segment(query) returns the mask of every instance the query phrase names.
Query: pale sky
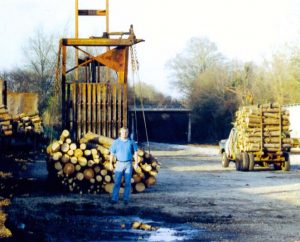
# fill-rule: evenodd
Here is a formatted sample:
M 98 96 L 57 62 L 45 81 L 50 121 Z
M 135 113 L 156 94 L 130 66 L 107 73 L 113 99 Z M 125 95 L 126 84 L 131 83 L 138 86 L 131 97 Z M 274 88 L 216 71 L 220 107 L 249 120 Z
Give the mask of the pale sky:
M 182 52 L 192 37 L 205 37 L 217 44 L 219 51 L 229 58 L 244 61 L 251 61 L 260 62 L 285 43 L 300 43 L 300 0 L 110 0 L 110 31 L 128 31 L 130 24 L 133 24 L 136 37 L 145 39 L 144 43 L 136 45 L 140 66 L 140 76 L 142 81 L 153 85 L 159 90 L 168 95 L 177 96 L 177 92 L 172 87 L 168 78 L 168 71 L 165 66 L 166 62 L 178 53 Z M 23 59 L 22 47 L 37 29 L 41 28 L 46 32 L 65 35 L 62 37 L 73 37 L 74 29 L 74 12 L 75 0 L 0 0 L 0 71 L 12 68 L 16 65 L 21 66 Z M 80 17 L 80 37 L 100 36 L 105 29 L 104 17 Z M 103 9 L 106 0 L 79 0 L 79 9 Z

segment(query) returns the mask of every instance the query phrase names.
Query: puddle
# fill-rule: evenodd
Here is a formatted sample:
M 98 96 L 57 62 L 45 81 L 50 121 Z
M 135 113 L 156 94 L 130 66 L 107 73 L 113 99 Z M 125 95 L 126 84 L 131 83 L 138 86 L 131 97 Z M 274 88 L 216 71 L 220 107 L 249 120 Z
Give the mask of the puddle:
M 194 229 L 191 225 L 185 224 L 168 223 L 155 221 L 149 219 L 145 219 L 135 216 L 90 216 L 84 218 L 80 216 L 69 216 L 68 222 L 56 220 L 55 223 L 44 223 L 43 227 L 38 221 L 25 221 L 19 222 L 22 226 L 15 225 L 16 227 L 15 231 L 17 236 L 16 239 L 25 239 L 38 238 L 42 241 L 56 241 L 60 242 L 71 241 L 104 242 L 102 241 L 187 241 L 197 241 L 201 236 L 204 231 Z M 156 231 L 148 231 L 137 229 L 132 229 L 132 224 L 135 220 L 158 228 Z
M 148 219 L 142 219 L 138 217 L 134 216 L 108 216 L 106 217 L 101 217 L 98 221 L 99 230 L 101 230 L 101 237 L 99 237 L 99 240 L 88 240 L 89 242 L 110 241 L 170 241 L 181 241 L 192 240 L 202 231 L 193 229 L 191 226 L 183 224 L 169 224 L 162 222 L 158 222 Z M 152 231 L 148 231 L 137 229 L 132 229 L 132 222 L 138 221 L 158 228 L 158 230 Z

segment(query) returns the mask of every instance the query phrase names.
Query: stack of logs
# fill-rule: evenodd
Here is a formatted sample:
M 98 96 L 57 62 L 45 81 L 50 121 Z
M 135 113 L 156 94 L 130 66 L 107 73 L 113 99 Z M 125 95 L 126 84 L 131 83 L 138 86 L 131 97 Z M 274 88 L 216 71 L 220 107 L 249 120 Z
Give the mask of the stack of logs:
M 14 125 L 15 125 L 17 129 L 17 133 L 30 133 L 34 132 L 38 134 L 41 134 L 43 130 L 42 127 L 42 121 L 38 113 L 31 113 L 25 114 L 27 113 L 20 113 L 22 114 L 15 115 L 13 118 Z
M 282 109 L 279 104 L 273 104 L 265 104 L 257 106 L 248 106 L 240 108 L 236 113 L 236 121 L 234 125 L 238 131 L 239 130 L 237 139 L 238 141 L 238 147 L 241 151 L 250 152 L 255 152 L 263 150 L 270 152 L 276 152 L 282 149 L 287 149 L 291 147 L 291 143 L 289 127 L 289 115 L 288 110 Z
M 0 134 L 3 136 L 10 136 L 14 134 L 20 134 L 33 133 L 40 134 L 43 132 L 42 121 L 38 113 L 34 113 L 30 114 L 22 113 L 17 115 L 11 116 L 8 111 L 3 105 L 1 108 L 0 106 Z
M 1 106 L 0 109 L 0 130 L 1 135 L 7 136 L 11 136 L 13 133 L 12 129 L 11 116 L 8 112 L 8 110 L 3 106 Z
M 61 135 L 59 140 L 52 143 L 48 146 L 47 151 L 48 154 L 47 163 L 49 174 L 51 176 L 57 181 L 61 182 L 66 189 L 72 192 L 85 193 L 100 193 L 103 191 L 110 193 L 112 193 L 114 182 L 114 172 L 110 168 L 110 164 L 109 160 L 110 154 L 109 149 L 114 139 L 88 132 L 77 144 L 71 140 L 69 130 L 64 130 Z M 133 192 L 143 192 L 146 187 L 150 187 L 156 183 L 156 179 L 160 166 L 158 161 L 150 154 L 140 149 L 138 151 L 139 166 L 133 169 L 133 175 L 131 181 Z M 124 192 L 124 181 L 122 181 L 122 186 L 120 190 L 120 193 Z M 115 160 L 113 166 L 115 167 Z

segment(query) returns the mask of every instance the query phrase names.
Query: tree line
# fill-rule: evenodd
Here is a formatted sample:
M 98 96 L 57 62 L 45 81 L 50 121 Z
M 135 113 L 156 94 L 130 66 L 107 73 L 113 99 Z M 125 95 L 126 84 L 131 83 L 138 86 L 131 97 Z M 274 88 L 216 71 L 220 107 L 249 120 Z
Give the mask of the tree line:
M 192 38 L 184 50 L 168 62 L 167 66 L 170 71 L 170 77 L 175 87 L 182 91 L 183 97 L 183 101 L 187 107 L 192 108 L 192 118 L 193 140 L 197 142 L 214 142 L 227 136 L 232 126 L 235 112 L 240 105 L 246 105 L 275 102 L 283 104 L 300 103 L 300 54 L 299 47 L 295 46 L 284 47 L 282 50 L 275 52 L 270 60 L 266 60 L 261 64 L 257 64 L 253 62 L 244 63 L 226 58 L 222 53 L 218 51 L 216 44 L 205 38 Z
M 214 142 L 227 136 L 234 120 L 234 114 L 238 107 L 242 105 L 275 102 L 282 104 L 300 103 L 300 49 L 296 46 L 285 48 L 273 54 L 272 58 L 259 65 L 251 62 L 245 63 L 229 59 L 218 51 L 216 44 L 205 38 L 192 38 L 188 43 L 185 49 L 169 61 L 166 65 L 170 72 L 170 79 L 172 83 L 182 94 L 180 101 L 156 90 L 153 86 L 143 83 L 138 83 L 134 86 L 129 85 L 128 92 L 128 99 L 129 105 L 140 105 L 142 100 L 144 105 L 186 107 L 192 109 L 192 142 Z M 23 48 L 24 62 L 10 71 L 0 71 L 0 78 L 6 80 L 10 91 L 23 92 L 35 92 L 39 94 L 39 111 L 44 114 L 46 126 L 52 120 L 60 121 L 59 112 L 60 102 L 54 89 L 55 81 L 55 75 L 59 38 L 38 30 L 28 41 Z

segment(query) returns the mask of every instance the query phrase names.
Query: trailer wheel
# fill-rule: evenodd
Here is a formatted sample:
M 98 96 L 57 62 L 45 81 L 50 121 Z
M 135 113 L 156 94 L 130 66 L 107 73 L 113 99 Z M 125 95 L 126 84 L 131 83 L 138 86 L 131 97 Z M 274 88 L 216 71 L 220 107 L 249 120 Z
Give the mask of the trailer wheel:
M 254 169 L 255 164 L 254 155 L 251 153 L 247 155 L 249 155 L 249 171 L 253 171 Z
M 289 154 L 288 153 L 284 153 L 285 160 L 282 164 L 281 169 L 284 171 L 289 171 L 290 169 L 290 161 Z
M 275 164 L 274 162 L 274 170 L 281 170 L 281 165 L 279 164 Z
M 235 163 L 236 171 L 240 171 L 241 169 L 241 164 L 242 166 L 241 162 L 242 164 L 241 154 L 239 153 L 237 154 L 236 155 Z
M 242 161 L 241 170 L 244 171 L 248 171 L 249 169 L 249 157 L 247 152 L 243 152 L 242 155 Z
M 223 168 L 227 168 L 229 165 L 229 159 L 227 157 L 226 152 L 223 152 L 222 155 L 222 166 Z

